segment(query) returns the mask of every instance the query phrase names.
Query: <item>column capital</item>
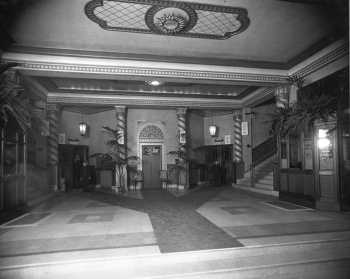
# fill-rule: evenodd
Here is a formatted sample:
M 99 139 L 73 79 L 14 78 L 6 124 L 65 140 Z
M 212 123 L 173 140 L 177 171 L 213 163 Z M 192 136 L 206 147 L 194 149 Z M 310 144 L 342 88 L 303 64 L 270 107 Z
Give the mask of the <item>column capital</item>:
M 60 110 L 60 106 L 58 104 L 48 103 L 46 106 L 47 111 L 58 111 Z
M 241 116 L 242 116 L 242 109 L 235 109 L 237 110 L 233 110 L 233 117 L 235 118 Z
M 179 107 L 181 108 L 176 108 L 176 113 L 177 115 L 181 115 L 186 114 L 187 110 L 187 108 L 185 107 Z
M 125 113 L 127 108 L 126 106 L 120 105 L 116 105 L 114 106 L 116 113 Z

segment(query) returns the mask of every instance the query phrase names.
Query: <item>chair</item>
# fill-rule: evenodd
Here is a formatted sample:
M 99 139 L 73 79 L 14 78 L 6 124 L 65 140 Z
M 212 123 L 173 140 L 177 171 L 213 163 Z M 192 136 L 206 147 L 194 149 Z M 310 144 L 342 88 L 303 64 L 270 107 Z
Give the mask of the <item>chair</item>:
M 169 178 L 168 177 L 168 171 L 166 170 L 160 170 L 160 180 L 162 187 L 163 188 L 168 189 Z M 163 186 L 164 184 L 165 186 L 165 187 Z

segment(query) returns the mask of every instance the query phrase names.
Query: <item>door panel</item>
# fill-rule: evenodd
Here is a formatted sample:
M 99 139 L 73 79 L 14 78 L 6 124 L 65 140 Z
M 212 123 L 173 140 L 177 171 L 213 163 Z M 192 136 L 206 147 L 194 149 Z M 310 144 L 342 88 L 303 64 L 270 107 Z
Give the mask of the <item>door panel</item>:
M 142 164 L 144 176 L 144 188 L 159 188 L 160 186 L 160 180 L 161 158 L 161 146 L 159 145 L 148 145 L 142 147 Z

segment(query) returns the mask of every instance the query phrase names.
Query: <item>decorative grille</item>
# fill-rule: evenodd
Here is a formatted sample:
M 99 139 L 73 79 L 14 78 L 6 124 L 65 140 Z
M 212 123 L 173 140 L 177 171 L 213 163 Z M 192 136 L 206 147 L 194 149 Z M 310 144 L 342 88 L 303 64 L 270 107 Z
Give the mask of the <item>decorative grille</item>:
M 85 12 L 89 19 L 99 24 L 102 28 L 107 30 L 129 32 L 150 33 L 164 35 L 213 39 L 227 39 L 236 34 L 243 32 L 249 26 L 249 19 L 247 15 L 247 10 L 242 8 L 182 2 L 176 1 L 150 0 L 92 0 L 87 3 L 85 7 Z
M 148 125 L 142 130 L 139 136 L 140 139 L 163 139 L 164 137 L 163 133 L 161 130 L 161 129 L 154 125 Z

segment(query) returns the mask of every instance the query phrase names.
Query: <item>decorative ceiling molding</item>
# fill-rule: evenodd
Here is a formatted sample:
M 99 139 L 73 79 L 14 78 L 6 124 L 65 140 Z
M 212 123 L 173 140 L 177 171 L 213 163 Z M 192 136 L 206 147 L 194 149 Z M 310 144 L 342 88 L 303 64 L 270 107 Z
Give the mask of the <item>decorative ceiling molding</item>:
M 114 96 L 85 94 L 52 93 L 48 93 L 47 102 L 61 104 L 67 104 L 71 105 L 76 104 L 112 105 L 117 105 L 149 107 L 159 106 L 162 107 L 176 107 L 199 108 L 225 108 L 229 109 L 242 107 L 242 102 L 237 100 L 227 99 L 205 99 L 195 98 L 169 98 L 141 96 L 143 97 L 119 95 Z
M 274 92 L 275 88 L 273 87 L 263 87 L 257 90 L 253 93 L 242 99 L 242 102 L 243 106 L 254 106 L 265 101 L 274 97 Z
M 249 20 L 247 10 L 243 8 L 196 3 L 175 1 L 157 0 L 91 0 L 85 6 L 85 13 L 89 19 L 98 24 L 102 28 L 106 30 L 114 31 L 166 35 L 196 38 L 215 39 L 227 39 L 246 30 L 249 25 Z
M 335 61 L 340 59 L 345 56 L 349 55 L 349 45 L 347 41 L 343 40 L 340 40 L 336 42 L 317 53 L 302 62 L 290 69 L 289 74 L 291 76 L 304 77 L 322 68 Z
M 16 69 L 49 72 L 59 72 L 104 75 L 136 76 L 153 77 L 177 78 L 203 80 L 214 80 L 237 81 L 256 83 L 287 83 L 287 71 L 283 70 L 248 68 L 243 68 L 223 66 L 199 65 L 172 63 L 167 63 L 139 61 L 119 60 L 97 59 L 39 55 L 14 53 L 7 52 L 3 54 L 3 60 L 7 62 L 16 62 L 19 64 Z M 122 66 L 124 64 L 133 66 Z

